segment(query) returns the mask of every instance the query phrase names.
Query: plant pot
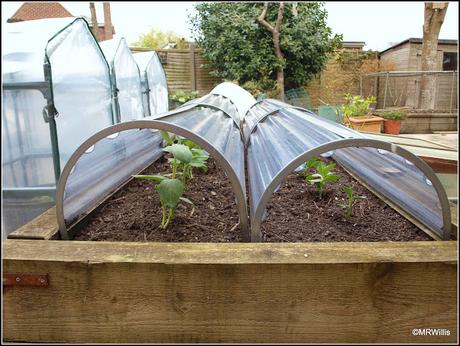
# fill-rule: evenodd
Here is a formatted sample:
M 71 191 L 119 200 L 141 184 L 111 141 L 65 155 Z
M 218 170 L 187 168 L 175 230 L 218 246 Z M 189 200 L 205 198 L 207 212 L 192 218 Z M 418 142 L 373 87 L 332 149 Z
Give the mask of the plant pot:
M 354 117 L 349 117 L 348 119 L 344 116 L 344 124 L 350 127 L 355 130 L 368 132 L 381 133 L 381 129 L 384 119 L 380 117 L 376 116 L 356 116 Z
M 388 134 L 392 134 L 397 135 L 400 133 L 401 125 L 401 121 L 399 120 L 389 120 L 385 119 L 384 124 L 384 132 Z

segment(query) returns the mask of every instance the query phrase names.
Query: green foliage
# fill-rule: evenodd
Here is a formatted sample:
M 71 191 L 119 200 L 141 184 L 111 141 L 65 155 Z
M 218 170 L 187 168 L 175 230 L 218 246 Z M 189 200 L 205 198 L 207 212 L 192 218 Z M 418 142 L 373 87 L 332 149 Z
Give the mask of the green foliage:
M 281 27 L 280 44 L 284 57 L 281 61 L 276 57 L 271 33 L 264 29 L 257 20 L 263 10 L 263 3 L 254 3 L 208 2 L 195 5 L 196 13 L 190 20 L 195 40 L 203 50 L 203 54 L 210 63 L 213 75 L 237 82 L 242 85 L 250 81 L 256 83 L 256 88 L 265 94 L 276 91 L 276 71 L 280 65 L 284 68 L 286 89 L 296 88 L 305 84 L 324 68 L 328 59 L 328 54 L 334 51 L 341 41 L 341 36 L 333 34 L 331 28 L 326 25 L 327 13 L 320 2 L 297 2 L 297 15 L 293 10 L 293 4 L 286 2 L 283 20 Z M 279 3 L 269 3 L 266 20 L 272 24 L 276 21 Z
M 176 141 L 178 143 L 167 146 L 162 150 L 173 154 L 173 158 L 168 159 L 171 164 L 173 171 L 177 170 L 177 171 L 182 177 L 183 184 L 186 184 L 189 180 L 193 178 L 193 168 L 197 168 L 207 172 L 207 166 L 206 161 L 209 159 L 209 155 L 195 143 L 192 141 L 179 136 L 176 136 L 174 140 L 169 136 L 163 135 L 169 144 L 168 140 L 173 142 Z
M 198 91 L 186 91 L 178 90 L 180 91 L 176 91 L 174 94 L 170 95 L 170 99 L 175 102 L 181 105 L 197 97 L 198 95 Z
M 362 196 L 355 194 L 353 187 L 343 186 L 342 191 L 346 194 L 347 198 L 347 203 L 345 204 L 340 204 L 340 205 L 345 211 L 345 218 L 348 222 L 349 221 L 352 215 L 352 208 L 355 203 L 359 200 L 365 199 L 366 197 L 367 196 Z
M 350 94 L 345 94 L 345 103 L 341 109 L 342 113 L 345 117 L 360 116 L 364 116 L 368 114 L 368 110 L 370 105 L 376 103 L 376 96 L 370 96 L 365 99 L 360 96 L 353 96 Z
M 318 158 L 314 157 L 313 157 L 306 162 L 305 167 L 303 171 L 300 175 L 304 177 L 307 177 L 309 174 L 309 170 L 314 168 L 321 162 Z
M 192 153 L 190 149 L 185 145 L 181 144 L 173 144 L 163 148 L 163 151 L 168 152 L 172 154 L 174 160 L 178 160 L 183 163 L 189 163 L 192 159 Z
M 177 45 L 173 48 L 182 49 L 188 48 L 188 44 L 183 37 L 180 36 L 171 31 L 164 32 L 156 29 L 152 28 L 146 33 L 139 36 L 139 41 L 131 43 L 132 46 L 159 49 L 165 44 L 174 42 Z
M 335 56 L 336 61 L 340 64 L 340 66 L 343 70 L 358 69 L 362 66 L 365 61 L 369 59 L 378 59 L 378 51 L 369 50 L 365 51 L 360 51 L 348 50 L 342 49 L 337 52 Z
M 407 114 L 406 110 L 402 109 L 396 109 L 394 110 L 388 110 L 383 112 L 382 116 L 384 119 L 391 120 L 403 120 L 407 118 Z
M 335 163 L 331 163 L 327 165 L 321 161 L 317 159 L 314 162 L 313 159 L 307 162 L 307 167 L 310 163 L 311 168 L 315 169 L 316 173 L 312 174 L 306 176 L 305 180 L 309 182 L 310 184 L 314 184 L 319 190 L 320 199 L 327 184 L 336 182 L 341 178 L 339 175 L 335 175 L 333 171 L 332 171 L 335 166 Z

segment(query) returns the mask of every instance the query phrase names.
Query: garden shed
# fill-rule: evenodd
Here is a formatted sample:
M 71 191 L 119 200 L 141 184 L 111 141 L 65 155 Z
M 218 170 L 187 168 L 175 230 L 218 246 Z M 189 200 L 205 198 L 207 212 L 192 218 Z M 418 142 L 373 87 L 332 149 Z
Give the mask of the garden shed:
M 140 70 L 143 89 L 143 93 L 144 109 L 149 110 L 148 114 L 151 115 L 159 114 L 168 111 L 168 88 L 165 71 L 164 70 L 157 53 L 153 50 L 148 52 L 142 52 L 133 54 L 135 60 Z
M 109 67 L 85 20 L 80 18 L 60 18 L 28 21 L 4 25 L 4 48 L 2 52 L 3 64 L 2 74 L 3 80 L 3 111 L 2 115 L 3 179 L 4 215 L 2 222 L 6 232 L 10 231 L 30 220 L 54 204 L 55 187 L 61 171 L 70 156 L 83 141 L 98 131 L 112 124 L 114 120 L 111 107 L 111 90 Z

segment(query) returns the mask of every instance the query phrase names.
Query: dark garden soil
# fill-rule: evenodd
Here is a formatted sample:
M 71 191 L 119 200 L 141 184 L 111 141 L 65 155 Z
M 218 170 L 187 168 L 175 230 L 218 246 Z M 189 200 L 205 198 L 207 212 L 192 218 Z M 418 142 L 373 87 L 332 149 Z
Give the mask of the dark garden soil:
M 90 216 L 88 224 L 74 236 L 74 240 L 111 241 L 141 241 L 174 242 L 237 242 L 241 241 L 238 212 L 233 191 L 229 180 L 213 160 L 209 158 L 207 174 L 195 169 L 193 173 L 194 177 L 189 183 L 184 196 L 193 201 L 194 207 L 184 202 L 178 205 L 172 224 L 165 231 L 159 228 L 162 215 L 160 205 L 159 196 L 154 187 L 154 182 L 135 178 L 104 203 L 99 210 Z M 170 172 L 169 165 L 165 159 L 161 158 L 146 169 L 142 174 L 162 174 Z
M 213 160 L 209 159 L 208 164 L 209 168 L 208 173 L 194 170 L 194 177 L 189 184 L 184 196 L 193 201 L 194 206 L 184 203 L 178 205 L 174 220 L 167 230 L 160 229 L 161 215 L 159 196 L 154 187 L 156 183 L 135 178 L 104 203 L 88 219 L 88 223 L 74 236 L 74 240 L 111 241 L 208 242 L 240 242 L 241 238 L 235 197 L 229 180 Z M 267 217 L 260 227 L 266 242 L 316 242 L 432 240 L 431 238 L 375 196 L 337 165 L 334 171 L 342 177 L 338 182 L 328 185 L 321 199 L 316 187 L 309 184 L 299 175 L 295 173 L 289 175 L 286 181 L 274 195 L 267 209 Z M 340 190 L 343 185 L 352 186 L 357 194 L 366 196 L 366 199 L 358 201 L 353 208 L 353 215 L 348 222 L 344 217 L 344 210 L 338 205 L 345 202 L 345 194 Z M 143 174 L 163 174 L 170 171 L 166 159 L 162 158 L 144 170 Z M 323 158 L 323 162 L 332 162 Z
M 267 209 L 267 217 L 261 227 L 264 239 L 268 242 L 306 242 L 393 241 L 426 240 L 433 240 L 429 236 L 375 196 L 353 178 L 337 164 L 333 171 L 342 177 L 338 182 L 328 185 L 321 199 L 316 187 L 307 183 L 299 174 L 292 174 L 288 176 L 286 181 L 274 195 Z M 349 221 L 345 221 L 344 210 L 338 205 L 345 203 L 345 195 L 340 189 L 344 185 L 353 187 L 356 193 L 367 198 L 357 201 L 353 208 L 353 215 Z M 333 162 L 332 160 L 322 159 L 323 162 Z

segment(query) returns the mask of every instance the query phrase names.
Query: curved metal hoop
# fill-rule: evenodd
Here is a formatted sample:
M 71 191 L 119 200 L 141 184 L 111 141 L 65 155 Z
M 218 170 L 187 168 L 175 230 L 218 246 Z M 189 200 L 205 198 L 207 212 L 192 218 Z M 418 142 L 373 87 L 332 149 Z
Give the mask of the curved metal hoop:
M 244 241 L 249 241 L 249 226 L 248 213 L 244 188 L 241 184 L 235 171 L 231 165 L 219 151 L 214 148 L 212 144 L 202 137 L 180 126 L 159 120 L 136 120 L 128 122 L 120 123 L 106 128 L 95 134 L 78 147 L 69 159 L 63 170 L 57 186 L 56 197 L 56 211 L 59 230 L 62 239 L 68 239 L 68 231 L 64 216 L 64 194 L 67 181 L 72 169 L 86 150 L 101 140 L 115 133 L 127 130 L 138 129 L 150 129 L 167 131 L 190 139 L 205 149 L 215 159 L 225 172 L 230 180 L 236 197 L 241 229 Z
M 261 237 L 260 228 L 264 211 L 273 194 L 276 189 L 294 169 L 310 159 L 326 152 L 349 147 L 368 147 L 385 150 L 396 154 L 406 159 L 414 164 L 432 183 L 440 202 L 442 213 L 443 224 L 442 231 L 442 239 L 446 240 L 450 239 L 451 223 L 451 214 L 447 195 L 441 183 L 436 175 L 430 167 L 422 160 L 414 154 L 403 148 L 394 144 L 377 140 L 365 138 L 354 138 L 350 139 L 342 139 L 330 142 L 307 151 L 299 155 L 292 160 L 281 170 L 276 175 L 267 187 L 261 197 L 251 220 L 251 242 L 257 242 L 261 241 Z

